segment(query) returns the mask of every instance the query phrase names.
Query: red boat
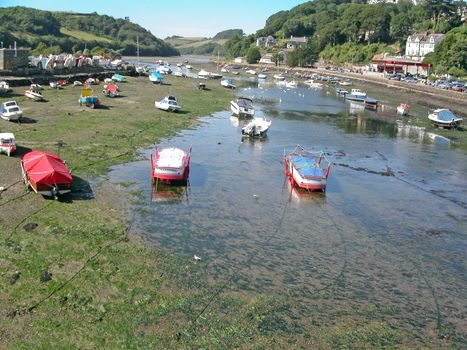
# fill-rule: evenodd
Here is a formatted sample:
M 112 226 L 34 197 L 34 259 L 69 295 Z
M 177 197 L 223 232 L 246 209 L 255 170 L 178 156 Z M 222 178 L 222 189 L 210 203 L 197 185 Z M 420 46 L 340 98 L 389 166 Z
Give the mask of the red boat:
M 155 155 L 151 155 L 152 178 L 156 181 L 162 181 L 167 183 L 176 182 L 186 182 L 188 178 L 189 172 L 191 153 L 191 147 L 189 151 L 174 147 L 169 147 L 165 148 L 156 148 Z
M 31 151 L 22 157 L 21 164 L 23 179 L 24 183 L 29 187 L 29 186 L 37 193 L 57 199 L 59 194 L 60 195 L 71 191 L 72 181 L 72 177 L 64 163 L 57 155 L 40 151 Z
M 112 97 L 118 96 L 119 92 L 119 89 L 117 85 L 109 83 L 109 84 L 104 85 L 103 91 L 102 91 L 105 96 Z

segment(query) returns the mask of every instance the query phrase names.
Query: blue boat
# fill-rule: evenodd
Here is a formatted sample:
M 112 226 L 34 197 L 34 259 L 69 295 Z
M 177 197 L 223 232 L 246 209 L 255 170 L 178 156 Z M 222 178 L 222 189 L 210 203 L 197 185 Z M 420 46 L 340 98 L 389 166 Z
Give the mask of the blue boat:
M 163 83 L 164 75 L 164 74 L 157 72 L 152 72 L 149 76 L 149 80 L 154 83 L 157 84 L 157 83 L 161 84 Z
M 350 93 L 345 94 L 345 97 L 347 100 L 359 102 L 364 102 L 366 98 L 367 97 L 365 92 L 364 92 L 359 89 L 352 89 Z

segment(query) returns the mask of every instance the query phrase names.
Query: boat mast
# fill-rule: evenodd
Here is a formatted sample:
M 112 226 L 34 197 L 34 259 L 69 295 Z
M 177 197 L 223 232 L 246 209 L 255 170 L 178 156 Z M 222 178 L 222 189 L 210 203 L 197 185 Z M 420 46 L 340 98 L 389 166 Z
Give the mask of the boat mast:
M 139 67 L 139 36 L 137 36 L 137 64 Z
M 216 70 L 218 73 L 219 67 L 219 49 L 218 51 L 218 55 L 217 64 Z

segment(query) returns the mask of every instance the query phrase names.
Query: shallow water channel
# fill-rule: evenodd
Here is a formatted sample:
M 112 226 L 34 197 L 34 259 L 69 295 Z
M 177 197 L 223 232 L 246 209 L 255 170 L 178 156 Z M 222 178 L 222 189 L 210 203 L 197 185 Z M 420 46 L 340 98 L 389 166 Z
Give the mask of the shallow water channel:
M 395 109 L 387 108 L 377 113 L 366 111 L 337 97 L 332 89 L 314 90 L 303 87 L 289 89 L 270 83 L 259 84 L 244 78 L 239 95 L 254 97 L 257 116 L 270 118 L 273 123 L 265 140 L 241 140 L 241 120 L 231 117 L 229 110 L 202 118 L 198 128 L 184 132 L 160 144 L 193 148 L 189 186 L 173 188 L 161 185 L 153 193 L 150 181 L 150 149 L 141 151 L 143 160 L 114 167 L 110 173 L 111 182 L 130 184 L 129 190 L 138 194 L 132 204 L 132 222 L 148 241 L 172 254 L 191 258 L 196 254 L 214 281 L 229 281 L 227 289 L 250 295 L 266 294 L 293 300 L 296 319 L 312 317 L 315 322 L 329 322 L 343 314 L 392 321 L 421 339 L 433 328 L 448 329 L 451 337 L 460 337 L 467 325 L 464 318 L 466 290 L 467 154 L 455 149 L 444 139 L 420 129 L 396 123 Z M 284 176 L 283 157 L 284 149 L 292 150 L 297 143 L 311 150 L 324 150 L 333 164 L 326 193 L 306 193 L 290 187 Z

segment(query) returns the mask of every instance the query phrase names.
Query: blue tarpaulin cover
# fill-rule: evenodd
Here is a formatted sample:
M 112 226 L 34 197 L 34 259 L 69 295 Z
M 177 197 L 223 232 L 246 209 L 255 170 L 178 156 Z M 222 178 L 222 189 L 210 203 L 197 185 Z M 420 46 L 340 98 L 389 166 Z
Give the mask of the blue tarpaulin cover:
M 299 156 L 295 156 L 291 157 L 291 159 L 296 169 L 300 171 L 304 176 L 311 176 L 322 177 L 323 175 L 322 169 L 319 166 L 314 158 L 305 157 Z

